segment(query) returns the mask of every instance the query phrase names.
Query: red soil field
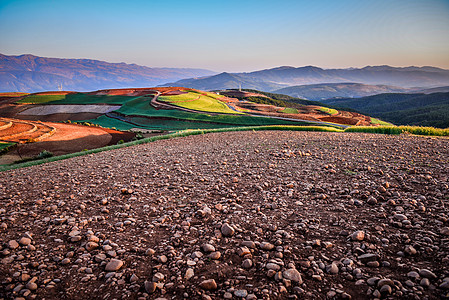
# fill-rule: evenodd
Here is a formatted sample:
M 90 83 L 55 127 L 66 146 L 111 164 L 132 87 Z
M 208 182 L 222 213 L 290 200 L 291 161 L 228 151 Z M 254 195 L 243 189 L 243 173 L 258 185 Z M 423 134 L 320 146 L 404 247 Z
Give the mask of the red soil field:
M 330 116 L 326 117 L 321 117 L 319 118 L 320 120 L 325 122 L 329 122 L 347 125 L 355 125 L 360 121 L 357 119 L 344 117 L 338 116 Z

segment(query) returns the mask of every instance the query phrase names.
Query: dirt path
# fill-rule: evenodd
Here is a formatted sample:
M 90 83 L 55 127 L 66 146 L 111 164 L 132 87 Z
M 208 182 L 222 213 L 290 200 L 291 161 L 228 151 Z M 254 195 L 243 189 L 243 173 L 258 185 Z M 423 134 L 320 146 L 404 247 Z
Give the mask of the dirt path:
M 49 299 L 240 299 L 324 299 L 341 298 L 436 299 L 449 297 L 449 214 L 447 208 L 449 204 L 449 143 L 447 139 L 381 135 L 276 131 L 216 133 L 162 141 L 2 173 L 0 177 L 0 296 L 9 299 L 21 295 Z

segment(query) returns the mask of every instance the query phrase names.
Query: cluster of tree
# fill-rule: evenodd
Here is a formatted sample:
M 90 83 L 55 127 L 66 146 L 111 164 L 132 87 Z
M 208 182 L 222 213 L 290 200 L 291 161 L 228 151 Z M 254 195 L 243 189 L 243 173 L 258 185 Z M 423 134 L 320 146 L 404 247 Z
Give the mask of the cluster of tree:
M 441 128 L 445 128 L 449 127 L 449 93 L 415 94 L 389 93 L 359 98 L 327 99 L 324 103 L 339 107 L 349 107 L 359 112 L 399 125 L 429 126 Z

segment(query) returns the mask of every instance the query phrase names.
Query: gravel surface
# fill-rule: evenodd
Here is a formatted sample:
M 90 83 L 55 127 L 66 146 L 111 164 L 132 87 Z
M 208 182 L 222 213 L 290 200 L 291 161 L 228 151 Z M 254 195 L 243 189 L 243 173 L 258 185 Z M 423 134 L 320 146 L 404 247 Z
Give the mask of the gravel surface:
M 217 133 L 162 141 L 0 173 L 0 298 L 57 299 L 311 299 L 352 298 L 434 299 L 449 298 L 449 167 L 449 139 L 348 133 L 268 132 Z

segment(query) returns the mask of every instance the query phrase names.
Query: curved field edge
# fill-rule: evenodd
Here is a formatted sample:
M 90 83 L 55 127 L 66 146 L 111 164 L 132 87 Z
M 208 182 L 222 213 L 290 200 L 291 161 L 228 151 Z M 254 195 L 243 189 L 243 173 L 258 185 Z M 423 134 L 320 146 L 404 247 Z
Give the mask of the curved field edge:
M 342 130 L 331 127 L 317 126 L 287 126 L 274 125 L 270 126 L 260 126 L 238 127 L 228 128 L 196 130 L 185 130 L 165 135 L 151 137 L 126 143 L 103 147 L 80 152 L 73 153 L 34 161 L 11 165 L 6 165 L 0 166 L 0 172 L 43 164 L 46 163 L 92 154 L 112 150 L 123 148 L 136 145 L 150 143 L 156 141 L 202 134 L 222 132 L 241 131 L 277 130 L 298 131 L 309 131 L 332 132 L 344 132 Z

